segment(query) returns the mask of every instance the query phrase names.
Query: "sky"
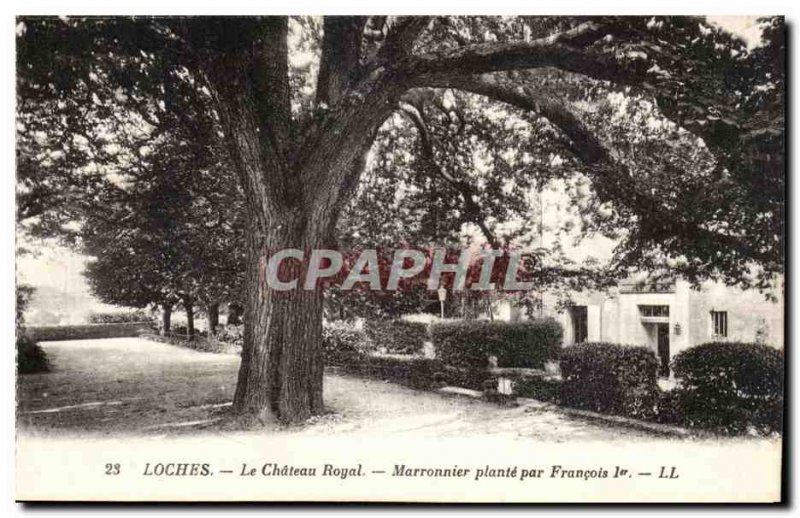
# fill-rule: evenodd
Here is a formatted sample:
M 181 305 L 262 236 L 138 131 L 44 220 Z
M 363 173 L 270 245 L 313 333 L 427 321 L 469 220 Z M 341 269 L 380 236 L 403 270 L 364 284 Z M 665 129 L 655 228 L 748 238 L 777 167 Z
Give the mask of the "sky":
M 756 22 L 758 16 L 738 16 L 726 15 L 724 16 L 707 16 L 707 20 L 741 37 L 747 44 L 749 49 L 757 46 L 760 41 L 760 36 L 761 32 Z

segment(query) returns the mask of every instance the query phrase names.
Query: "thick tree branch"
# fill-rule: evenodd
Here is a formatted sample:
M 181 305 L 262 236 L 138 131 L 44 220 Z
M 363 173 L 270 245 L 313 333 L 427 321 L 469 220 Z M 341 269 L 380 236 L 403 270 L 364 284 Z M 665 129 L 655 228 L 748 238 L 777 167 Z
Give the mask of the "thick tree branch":
M 396 108 L 398 99 L 410 86 L 399 76 L 397 63 L 404 62 L 420 33 L 427 27 L 429 20 L 421 16 L 396 19 L 391 25 L 377 55 L 358 68 L 357 73 L 348 77 L 349 81 L 341 87 L 339 100 L 326 109 L 309 130 L 301 146 L 311 152 L 300 158 L 299 169 L 303 172 L 301 183 L 310 187 L 305 200 L 313 209 L 308 225 L 313 235 L 327 235 L 327 224 L 323 223 L 338 214 L 361 174 L 363 167 L 358 167 L 362 155 L 368 151 L 377 130 Z M 325 63 L 325 59 L 335 58 L 338 54 L 331 52 L 326 55 L 323 50 L 323 62 L 320 69 L 333 66 Z M 358 33 L 363 33 L 365 26 L 361 24 Z
M 347 98 L 325 113 L 311 129 L 301 145 L 308 152 L 298 158 L 297 168 L 301 173 L 298 183 L 307 186 L 303 203 L 312 209 L 308 223 L 309 235 L 321 238 L 328 234 L 329 221 L 337 212 L 342 196 L 346 196 L 350 182 L 349 176 L 353 174 L 353 164 L 372 143 L 372 138 L 379 127 L 391 114 L 396 104 L 396 98 L 403 92 L 403 86 L 386 79 L 384 75 L 379 74 L 375 79 L 358 81 L 347 93 Z
M 235 17 L 202 17 L 185 20 L 178 28 L 192 49 L 199 69 L 205 76 L 214 95 L 227 143 L 249 205 L 262 208 L 258 213 L 262 228 L 266 228 L 268 221 L 298 198 L 296 182 L 292 182 L 289 165 L 292 151 L 292 128 L 288 76 L 288 50 L 287 46 L 288 20 L 284 17 L 243 18 Z
M 327 241 L 326 246 L 335 247 L 336 243 L 336 230 L 341 214 L 346 206 L 351 200 L 356 193 L 361 176 L 366 166 L 368 153 L 371 146 L 365 143 L 360 154 L 356 156 L 345 176 L 341 192 L 331 212 L 332 216 L 330 220 L 325 238 Z M 371 143 L 373 139 L 369 141 Z
M 530 111 L 537 113 L 547 119 L 557 127 L 570 139 L 571 149 L 585 164 L 590 165 L 600 163 L 610 159 L 611 154 L 597 138 L 593 132 L 589 131 L 575 115 L 565 108 L 564 104 L 544 96 L 516 81 L 507 81 L 501 76 L 490 74 L 479 76 L 473 76 L 444 81 L 441 86 L 447 85 L 465 91 L 481 95 Z
M 608 36 L 615 38 L 625 37 L 629 38 L 635 35 L 635 31 L 631 29 L 630 25 L 625 23 L 619 23 L 620 19 L 617 17 L 606 17 L 601 20 L 597 19 L 584 22 L 574 27 L 549 36 L 541 39 L 552 44 L 562 44 L 577 47 L 584 47 Z
M 675 212 L 663 207 L 663 203 L 645 189 L 639 188 L 641 182 L 636 179 L 627 166 L 619 161 L 612 150 L 608 149 L 604 144 L 565 103 L 538 95 L 533 90 L 515 82 L 504 83 L 494 74 L 461 79 L 455 84 L 448 80 L 449 86 L 492 98 L 540 114 L 560 130 L 570 141 L 570 148 L 586 167 L 585 172 L 592 178 L 602 201 L 616 198 L 606 193 L 612 190 L 625 193 L 623 206 L 630 210 L 648 226 L 657 226 L 675 236 L 694 236 L 694 239 L 704 240 L 726 249 L 741 250 L 754 260 L 769 261 L 768 257 L 735 236 L 712 231 L 704 227 L 704 223 L 685 219 L 687 214 Z
M 303 202 L 313 208 L 308 222 L 309 234 L 319 236 L 329 236 L 329 221 L 337 218 L 342 206 L 352 193 L 363 170 L 363 156 L 370 147 L 376 131 L 392 112 L 399 96 L 409 87 L 395 78 L 385 63 L 373 58 L 365 65 L 361 64 L 361 42 L 367 18 L 340 18 L 326 18 L 325 33 L 317 96 L 319 101 L 328 104 L 303 139 L 302 148 L 310 151 L 305 156 L 299 157 L 297 167 L 303 173 L 299 183 L 308 186 Z M 421 31 L 428 25 L 426 19 L 410 17 L 397 20 L 388 31 L 380 52 L 392 61 L 408 52 Z
M 424 16 L 408 16 L 397 18 L 391 26 L 381 49 L 378 54 L 379 58 L 393 58 L 401 57 L 410 53 L 414 44 L 421 34 L 428 26 L 430 22 L 430 17 Z
M 367 21 L 367 17 L 333 16 L 328 16 L 324 18 L 322 49 L 316 94 L 317 104 L 324 103 L 330 105 L 338 103 L 349 84 L 358 75 L 362 35 Z
M 465 213 L 471 222 L 478 226 L 489 244 L 493 246 L 497 246 L 497 239 L 486 223 L 486 219 L 481 208 L 475 200 L 476 192 L 467 182 L 454 177 L 438 164 L 436 159 L 434 142 L 420 109 L 407 103 L 403 103 L 400 107 L 401 112 L 414 124 L 420 139 L 420 145 L 427 168 L 436 176 L 444 180 L 451 187 L 457 191 L 462 198 L 464 203 Z
M 585 47 L 585 45 L 615 31 L 616 25 L 601 25 L 595 22 L 587 22 L 572 29 L 553 35 L 528 42 L 488 43 L 469 45 L 411 58 L 407 66 L 407 73 L 414 86 L 433 86 L 461 76 L 494 72 L 552 67 L 598 79 L 628 84 L 642 82 L 649 64 L 638 53 L 622 54 Z

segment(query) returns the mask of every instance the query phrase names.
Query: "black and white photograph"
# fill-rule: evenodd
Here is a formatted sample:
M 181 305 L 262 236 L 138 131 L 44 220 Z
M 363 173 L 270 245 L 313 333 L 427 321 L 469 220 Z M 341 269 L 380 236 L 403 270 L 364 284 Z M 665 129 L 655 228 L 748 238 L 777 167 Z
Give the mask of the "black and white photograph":
M 784 471 L 787 219 L 787 22 L 783 15 L 474 15 L 272 15 L 265 4 L 261 15 L 15 15 L 13 96 L 15 316 L 15 499 L 19 501 L 204 502 L 589 503 L 785 503 Z

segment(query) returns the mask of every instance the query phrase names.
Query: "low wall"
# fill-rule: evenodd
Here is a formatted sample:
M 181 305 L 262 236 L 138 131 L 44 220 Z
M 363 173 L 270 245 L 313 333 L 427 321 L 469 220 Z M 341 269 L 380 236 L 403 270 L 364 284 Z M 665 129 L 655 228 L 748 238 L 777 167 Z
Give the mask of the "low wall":
M 154 325 L 150 322 L 133 322 L 131 323 L 96 324 L 56 326 L 34 326 L 26 327 L 24 332 L 35 341 L 48 341 L 94 339 L 125 337 L 133 337 L 145 333 L 151 333 Z

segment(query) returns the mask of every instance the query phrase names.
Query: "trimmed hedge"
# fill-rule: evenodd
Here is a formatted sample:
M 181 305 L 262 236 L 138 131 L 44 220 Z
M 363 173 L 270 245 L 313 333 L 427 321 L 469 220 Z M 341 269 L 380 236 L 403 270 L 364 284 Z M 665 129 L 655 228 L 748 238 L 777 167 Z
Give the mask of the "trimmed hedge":
M 443 370 L 437 374 L 437 379 L 441 385 L 445 385 L 477 390 L 484 390 L 487 384 L 495 387 L 497 383 L 497 379 L 487 368 L 462 368 L 449 365 L 444 365 Z
M 189 329 L 187 325 L 183 324 L 171 325 L 169 336 L 182 337 L 187 340 L 189 334 Z M 202 337 L 207 337 L 209 332 L 200 330 L 195 327 L 193 331 L 193 338 Z
M 674 390 L 677 404 L 685 425 L 713 430 L 721 433 L 738 434 L 753 430 L 762 433 L 781 432 L 783 421 L 784 360 L 783 351 L 762 344 L 735 342 L 710 342 L 685 350 L 676 356 L 673 365 L 675 375 L 680 381 L 679 387 Z
M 364 324 L 364 329 L 368 337 L 376 348 L 385 346 L 387 353 L 398 354 L 421 354 L 424 348 L 424 344 L 428 337 L 428 324 L 417 322 L 412 322 L 396 319 L 381 319 L 379 320 L 367 320 Z
M 30 374 L 47 372 L 51 369 L 44 350 L 34 340 L 23 334 L 19 334 L 16 340 L 16 357 L 19 374 Z
M 673 390 L 660 392 L 655 419 L 658 423 L 671 425 L 686 426 L 686 422 L 680 396 L 677 390 Z
M 622 415 L 644 419 L 651 419 L 655 417 L 659 391 L 657 384 L 658 361 L 654 352 L 647 348 L 638 346 L 627 346 L 610 343 L 585 343 L 563 348 L 560 359 L 560 367 L 563 380 L 559 397 L 562 405 L 605 413 Z
M 461 321 L 437 323 L 432 325 L 431 334 L 437 357 L 445 363 L 464 368 L 474 369 L 487 367 L 488 356 L 497 356 L 498 367 L 516 367 L 543 368 L 546 361 L 557 358 L 560 350 L 563 334 L 561 326 L 553 318 L 519 322 Z
M 560 378 L 545 373 L 539 374 L 538 373 L 524 376 L 520 376 L 513 380 L 513 389 L 516 396 L 535 399 L 541 401 L 552 403 L 558 403 L 560 399 L 560 394 L 562 382 Z
M 241 354 L 241 346 L 208 338 L 197 336 L 190 340 L 184 336 L 176 335 L 165 336 L 157 334 L 141 334 L 140 338 L 152 341 L 190 349 L 197 351 L 204 352 L 222 354 Z
M 135 322 L 131 323 L 105 324 L 70 325 L 64 326 L 30 326 L 23 330 L 33 341 L 50 341 L 129 337 L 133 337 L 152 332 L 153 328 L 152 322 Z
M 363 330 L 357 329 L 350 323 L 338 322 L 328 322 L 323 327 L 322 345 L 324 358 L 326 362 L 335 362 L 341 359 L 348 359 L 364 352 L 369 348 L 367 337 Z
M 108 312 L 110 313 L 97 312 L 91 313 L 88 317 L 88 323 L 93 324 L 131 323 L 153 322 L 152 316 L 143 310 L 132 310 L 134 311 L 122 312 Z
M 394 356 L 376 356 L 364 354 L 352 353 L 348 355 L 344 353 L 328 363 L 349 374 L 392 382 L 413 388 L 425 390 L 435 388 L 443 384 L 442 377 L 447 368 L 438 360 L 423 358 L 415 356 L 398 357 Z

